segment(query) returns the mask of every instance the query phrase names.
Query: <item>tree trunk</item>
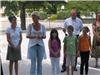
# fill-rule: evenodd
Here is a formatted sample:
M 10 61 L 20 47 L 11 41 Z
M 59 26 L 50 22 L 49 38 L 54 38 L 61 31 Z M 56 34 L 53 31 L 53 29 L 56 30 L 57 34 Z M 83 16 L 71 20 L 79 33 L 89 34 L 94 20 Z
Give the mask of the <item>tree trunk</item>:
M 20 13 L 21 25 L 22 30 L 26 30 L 26 25 L 25 12 L 25 7 L 24 3 L 22 3 L 21 8 L 19 9 L 21 9 Z

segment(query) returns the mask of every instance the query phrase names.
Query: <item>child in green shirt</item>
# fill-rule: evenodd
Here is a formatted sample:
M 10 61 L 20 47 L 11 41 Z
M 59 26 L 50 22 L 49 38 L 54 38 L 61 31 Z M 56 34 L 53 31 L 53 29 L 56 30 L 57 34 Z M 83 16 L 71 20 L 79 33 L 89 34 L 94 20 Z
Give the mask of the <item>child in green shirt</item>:
M 69 72 L 69 66 L 71 66 L 71 75 L 73 75 L 74 68 L 75 64 L 75 58 L 77 54 L 77 37 L 73 35 L 73 30 L 74 30 L 73 26 L 68 26 L 67 30 L 68 32 L 68 36 L 65 36 L 64 41 L 63 39 L 64 45 L 64 49 L 65 51 L 64 52 L 66 56 L 66 65 L 67 75 L 69 75 L 70 70 Z

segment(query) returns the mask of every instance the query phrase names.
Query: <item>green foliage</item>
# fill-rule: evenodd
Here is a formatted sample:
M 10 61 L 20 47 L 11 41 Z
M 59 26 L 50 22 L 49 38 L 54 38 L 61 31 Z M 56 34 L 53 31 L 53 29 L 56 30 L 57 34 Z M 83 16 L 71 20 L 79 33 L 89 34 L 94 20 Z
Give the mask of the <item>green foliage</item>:
M 70 12 L 66 11 L 58 11 L 57 14 L 57 19 L 64 19 L 70 16 Z
M 47 13 L 43 11 L 40 11 L 39 14 L 40 19 L 43 20 L 47 18 Z
M 70 10 L 72 7 L 76 7 L 79 11 L 87 11 L 85 12 L 90 11 L 88 12 L 93 11 L 95 12 L 100 11 L 100 1 L 69 1 L 66 5 L 66 9 Z
M 47 18 L 51 21 L 55 21 L 57 19 L 57 15 L 55 14 L 53 14 L 49 17 Z
M 5 9 L 5 13 L 7 16 L 12 15 L 17 15 L 18 13 L 19 7 L 18 9 L 18 4 L 17 3 L 19 2 L 13 1 L 1 1 L 1 7 L 5 6 L 6 8 Z

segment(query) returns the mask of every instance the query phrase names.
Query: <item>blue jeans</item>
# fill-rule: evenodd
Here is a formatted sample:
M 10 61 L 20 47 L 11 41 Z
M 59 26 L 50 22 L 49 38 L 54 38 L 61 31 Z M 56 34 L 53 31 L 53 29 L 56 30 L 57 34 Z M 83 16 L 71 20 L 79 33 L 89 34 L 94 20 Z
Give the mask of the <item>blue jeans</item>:
M 52 69 L 52 75 L 59 75 L 60 73 L 60 58 L 57 58 L 51 57 L 51 61 Z
M 29 49 L 29 59 L 31 60 L 31 64 L 30 75 L 42 75 L 42 66 L 43 54 L 43 50 L 44 48 L 42 46 L 36 45 L 30 48 Z

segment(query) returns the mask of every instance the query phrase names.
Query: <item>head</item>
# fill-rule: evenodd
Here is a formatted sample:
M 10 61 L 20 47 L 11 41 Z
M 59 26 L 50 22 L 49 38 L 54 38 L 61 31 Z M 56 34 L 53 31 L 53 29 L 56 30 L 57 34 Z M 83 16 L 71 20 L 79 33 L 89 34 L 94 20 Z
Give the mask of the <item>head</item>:
M 12 26 L 15 27 L 16 27 L 16 17 L 12 15 L 13 16 L 9 16 L 8 19 Z
M 38 23 L 39 17 L 37 12 L 32 12 L 32 19 L 34 23 Z
M 83 30 L 83 34 L 88 34 L 86 33 L 90 32 L 89 28 L 86 26 L 84 26 L 82 30 Z
M 68 34 L 71 35 L 72 35 L 74 30 L 73 25 L 72 27 L 71 25 L 67 27 Z
M 71 13 L 71 15 L 72 19 L 76 19 L 77 15 L 77 11 L 76 8 L 72 8 Z
M 51 30 L 50 37 L 51 39 L 56 38 L 58 38 L 58 33 L 56 29 L 55 28 Z
M 100 12 L 97 12 L 96 15 L 96 20 L 99 21 L 100 21 Z

